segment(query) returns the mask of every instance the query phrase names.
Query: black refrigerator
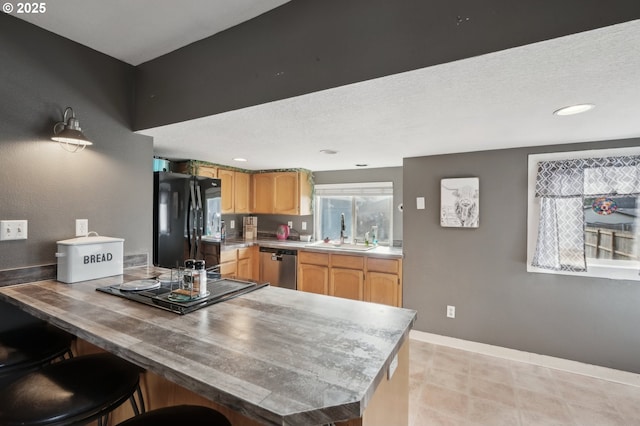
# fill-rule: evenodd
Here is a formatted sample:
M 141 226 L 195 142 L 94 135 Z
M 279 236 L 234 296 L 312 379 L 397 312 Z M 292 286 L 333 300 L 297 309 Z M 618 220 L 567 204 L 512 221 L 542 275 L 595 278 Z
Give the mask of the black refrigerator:
M 172 268 L 184 265 L 184 259 L 205 259 L 207 267 L 216 266 L 219 262 L 221 222 L 221 181 L 217 179 L 167 172 L 155 171 L 154 176 L 154 200 L 153 223 L 154 227 L 153 246 L 153 263 L 157 266 Z

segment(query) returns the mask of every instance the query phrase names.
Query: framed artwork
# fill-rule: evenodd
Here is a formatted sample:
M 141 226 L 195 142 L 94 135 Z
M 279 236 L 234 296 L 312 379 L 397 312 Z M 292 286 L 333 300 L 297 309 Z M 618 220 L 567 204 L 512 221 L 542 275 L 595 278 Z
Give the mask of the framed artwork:
M 475 177 L 471 178 L 463 178 L 441 179 L 441 198 L 440 223 L 442 227 L 452 227 L 475 228 L 479 228 L 479 178 Z

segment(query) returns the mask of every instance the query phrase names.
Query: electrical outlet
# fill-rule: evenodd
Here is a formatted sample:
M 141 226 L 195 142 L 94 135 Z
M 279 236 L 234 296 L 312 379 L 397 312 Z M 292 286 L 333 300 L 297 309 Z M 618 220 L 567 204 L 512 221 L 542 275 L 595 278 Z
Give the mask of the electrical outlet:
M 307 223 L 306 221 L 302 221 L 301 224 L 301 229 L 303 230 L 307 230 Z
M 455 306 L 449 305 L 447 305 L 447 309 L 446 314 L 448 318 L 455 318 Z
M 22 240 L 27 239 L 28 235 L 28 220 L 5 220 L 0 222 L 0 240 Z
M 75 235 L 78 237 L 83 236 L 87 236 L 89 231 L 88 230 L 88 219 L 76 219 L 76 231 Z
M 235 220 L 230 220 L 230 229 L 234 229 L 235 227 Z
M 288 221 L 288 226 L 289 228 L 293 228 L 293 223 L 292 221 Z

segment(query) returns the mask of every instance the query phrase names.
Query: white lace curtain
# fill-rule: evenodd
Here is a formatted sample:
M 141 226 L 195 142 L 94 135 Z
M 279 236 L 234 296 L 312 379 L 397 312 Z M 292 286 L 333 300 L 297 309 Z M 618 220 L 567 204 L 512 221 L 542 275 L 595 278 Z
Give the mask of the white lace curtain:
M 531 266 L 547 269 L 578 272 L 586 271 L 584 231 L 584 197 L 609 197 L 619 195 L 640 195 L 640 156 L 618 156 L 614 157 L 579 159 L 539 162 L 536 184 L 536 197 L 540 198 L 540 218 L 536 249 Z

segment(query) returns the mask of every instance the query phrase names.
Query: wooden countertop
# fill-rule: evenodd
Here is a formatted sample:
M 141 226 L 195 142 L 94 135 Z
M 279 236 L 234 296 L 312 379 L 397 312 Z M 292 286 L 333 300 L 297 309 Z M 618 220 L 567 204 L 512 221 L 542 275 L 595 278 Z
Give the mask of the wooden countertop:
M 81 338 L 199 394 L 266 424 L 321 424 L 361 417 L 368 402 L 385 375 L 415 321 L 416 311 L 271 287 L 267 287 L 225 302 L 182 316 L 128 300 L 95 291 L 95 288 L 157 275 L 162 270 L 144 267 L 125 270 L 125 275 L 71 284 L 43 281 L 0 288 L 0 298 Z

